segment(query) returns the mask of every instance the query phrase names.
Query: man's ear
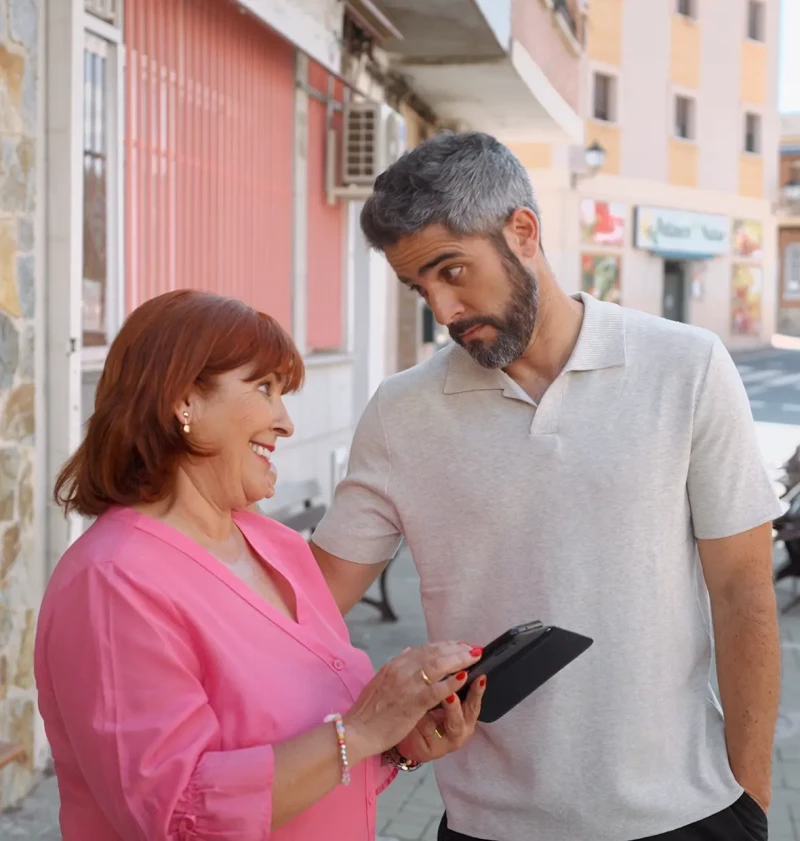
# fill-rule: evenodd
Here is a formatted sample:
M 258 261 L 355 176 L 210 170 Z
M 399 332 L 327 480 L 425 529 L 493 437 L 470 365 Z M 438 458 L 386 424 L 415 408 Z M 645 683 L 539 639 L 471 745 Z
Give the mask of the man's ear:
M 540 242 L 540 223 L 536 214 L 528 208 L 518 208 L 511 215 L 506 226 L 506 230 L 511 239 L 517 253 L 523 258 L 534 258 L 541 249 Z

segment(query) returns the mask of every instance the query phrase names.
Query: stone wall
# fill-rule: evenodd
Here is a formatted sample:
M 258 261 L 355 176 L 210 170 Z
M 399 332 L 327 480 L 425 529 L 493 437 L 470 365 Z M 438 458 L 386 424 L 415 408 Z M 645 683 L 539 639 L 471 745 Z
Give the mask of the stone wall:
M 33 780 L 34 763 L 35 695 L 32 660 L 38 594 L 33 583 L 36 548 L 34 536 L 34 462 L 37 430 L 34 414 L 34 366 L 35 255 L 36 166 L 42 154 L 37 141 L 37 99 L 40 82 L 39 47 L 41 0 L 0 0 L 0 740 L 24 746 L 27 754 L 24 763 L 13 763 L 0 773 L 0 810 L 26 794 Z

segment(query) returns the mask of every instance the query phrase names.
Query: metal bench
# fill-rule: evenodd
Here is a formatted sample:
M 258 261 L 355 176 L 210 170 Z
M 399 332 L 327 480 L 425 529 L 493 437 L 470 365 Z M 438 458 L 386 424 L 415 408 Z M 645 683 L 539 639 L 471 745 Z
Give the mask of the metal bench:
M 308 481 L 278 484 L 274 497 L 262 500 L 257 504 L 261 513 L 302 534 L 308 533 L 309 537 L 320 523 L 326 511 L 326 505 L 316 502 L 322 494 L 319 483 L 313 479 Z
M 360 601 L 377 609 L 381 616 L 381 620 L 387 622 L 394 622 L 398 621 L 398 617 L 393 609 L 389 599 L 388 588 L 388 574 L 391 568 L 394 558 L 392 558 L 382 572 L 378 581 L 380 596 L 379 598 L 375 598 L 365 595 Z
M 306 536 L 309 541 L 326 512 L 326 506 L 318 501 L 322 494 L 319 483 L 314 479 L 301 482 L 282 483 L 277 486 L 275 496 L 258 502 L 258 507 L 261 513 Z M 379 599 L 365 595 L 360 601 L 377 609 L 381 616 L 382 621 L 395 622 L 398 618 L 391 605 L 388 592 L 388 574 L 392 561 L 382 572 L 378 582 L 380 594 Z

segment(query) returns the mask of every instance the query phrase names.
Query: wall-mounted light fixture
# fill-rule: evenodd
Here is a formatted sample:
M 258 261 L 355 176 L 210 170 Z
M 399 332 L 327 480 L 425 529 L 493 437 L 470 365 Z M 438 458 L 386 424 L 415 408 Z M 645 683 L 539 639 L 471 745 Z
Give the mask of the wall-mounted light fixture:
M 573 190 L 580 181 L 594 176 L 604 165 L 606 158 L 606 151 L 602 145 L 596 140 L 583 150 L 583 158 L 584 168 L 579 171 L 573 170 L 571 173 L 571 186 Z

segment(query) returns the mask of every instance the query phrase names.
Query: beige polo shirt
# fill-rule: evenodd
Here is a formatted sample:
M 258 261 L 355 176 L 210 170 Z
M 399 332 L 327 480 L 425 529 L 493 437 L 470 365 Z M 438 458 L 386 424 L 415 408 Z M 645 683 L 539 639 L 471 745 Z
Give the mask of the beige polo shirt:
M 727 537 L 771 520 L 782 511 L 762 463 L 746 393 L 729 354 L 715 334 L 582 296 L 585 317 L 573 356 L 537 406 L 505 373 L 481 368 L 457 344 L 448 347 L 423 364 L 385 380 L 366 409 L 354 437 L 348 473 L 314 539 L 325 550 L 354 562 L 373 563 L 392 557 L 404 535 L 418 567 L 429 639 L 463 639 L 482 645 L 512 625 L 538 619 L 592 636 L 595 646 L 500 721 L 480 727 L 465 748 L 435 764 L 452 830 L 490 841 L 630 841 L 675 829 L 726 808 L 741 794 L 727 761 L 721 708 L 709 684 L 712 650 L 710 610 L 694 538 Z

